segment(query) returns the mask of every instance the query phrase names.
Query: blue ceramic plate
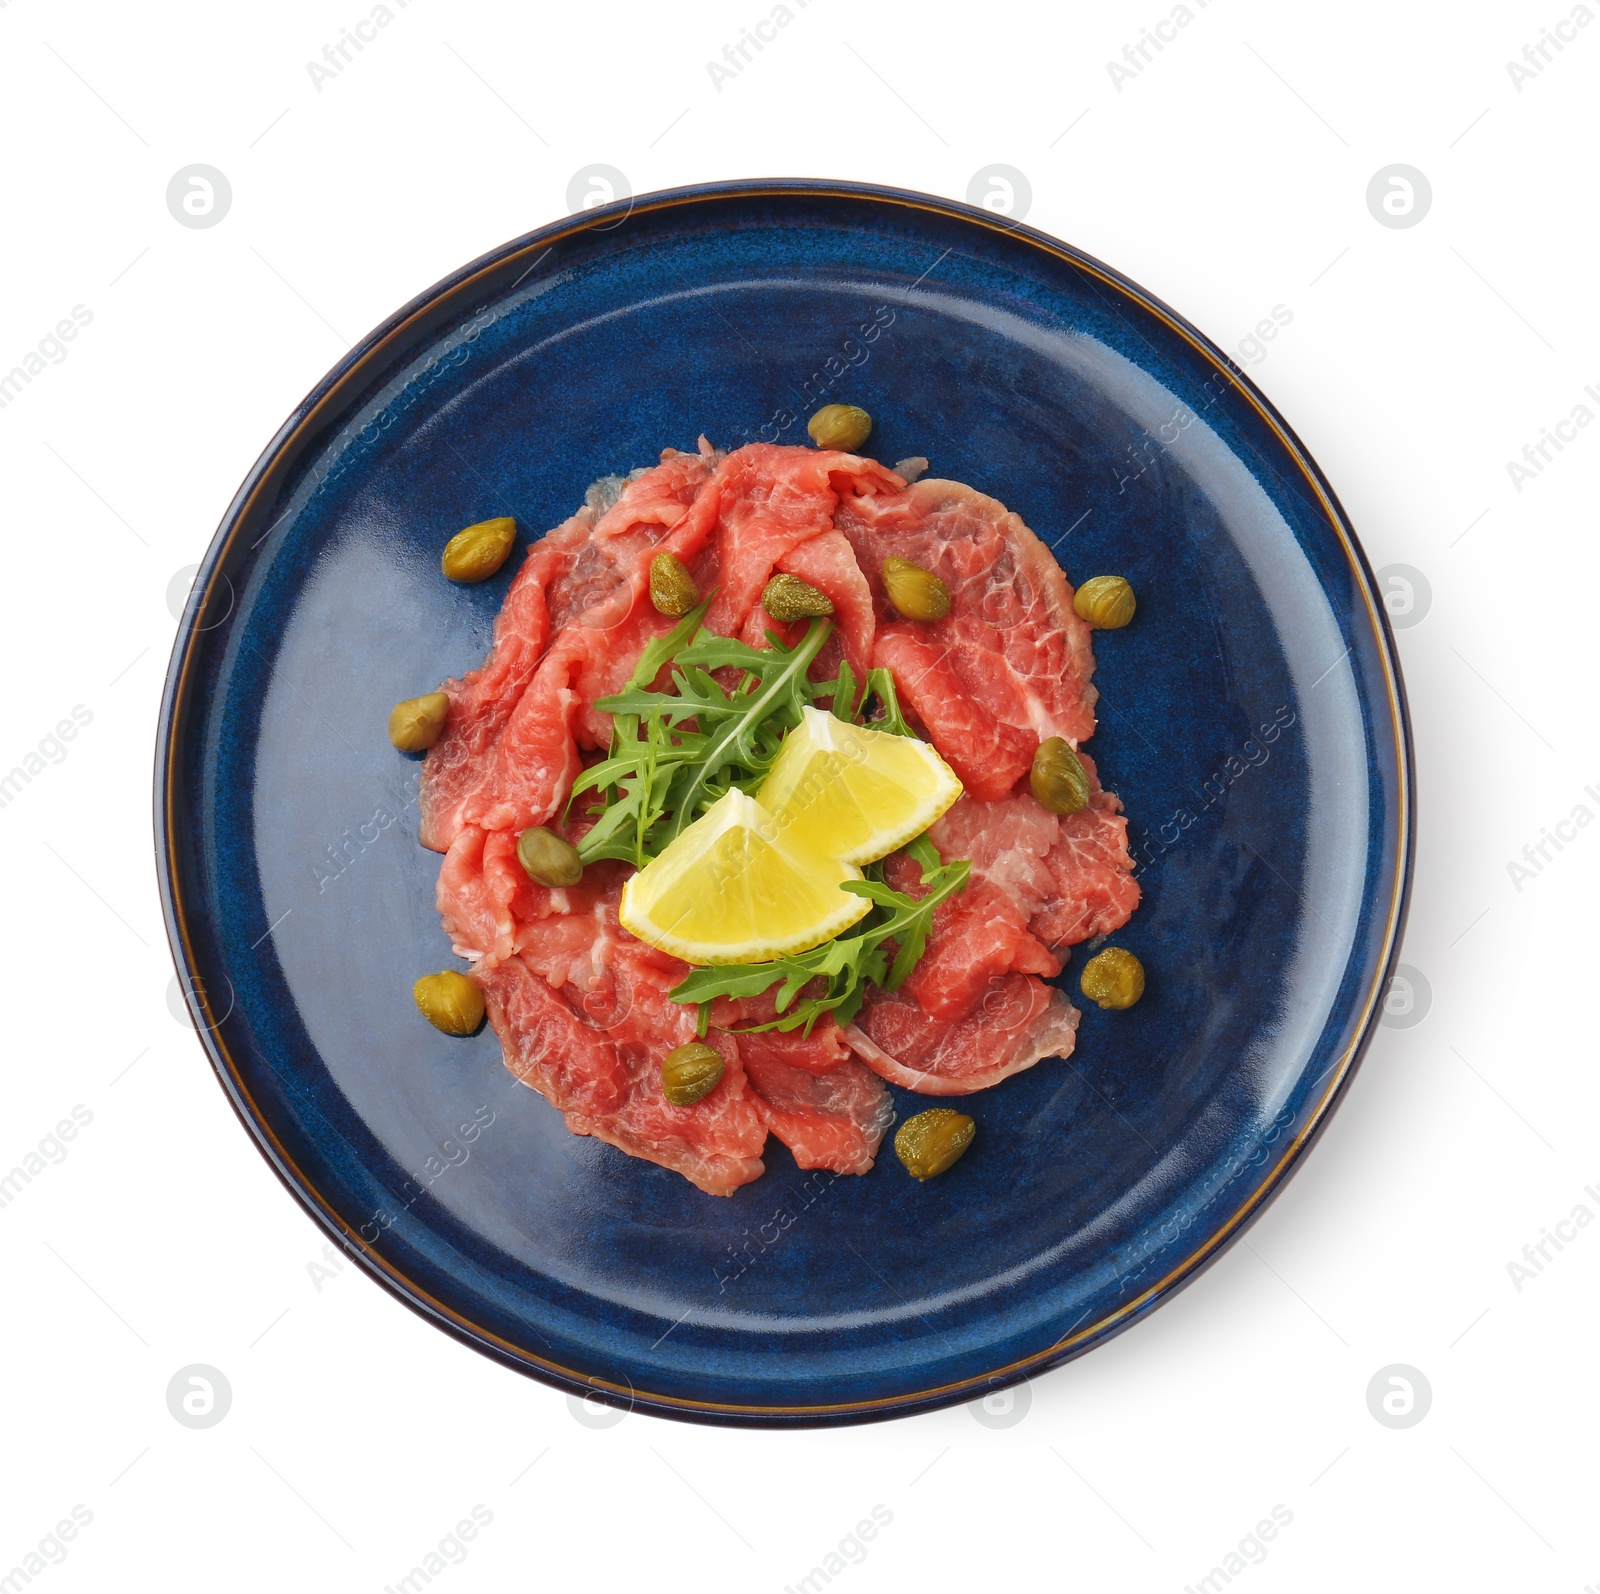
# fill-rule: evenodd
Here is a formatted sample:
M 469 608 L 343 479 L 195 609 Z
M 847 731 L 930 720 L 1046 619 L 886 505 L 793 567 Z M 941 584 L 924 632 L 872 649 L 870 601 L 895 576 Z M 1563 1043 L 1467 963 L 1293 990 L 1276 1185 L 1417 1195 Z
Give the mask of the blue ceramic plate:
M 155 793 L 169 934 L 217 1075 L 256 1142 L 302 1205 L 397 1297 L 479 1350 L 560 1386 L 664 1414 L 771 1425 L 858 1420 L 968 1400 L 1085 1351 L 1154 1309 L 1236 1239 L 1303 1156 L 1348 1084 L 1373 1023 L 1403 922 L 1412 838 L 1410 750 L 1396 657 L 1368 567 L 1330 488 L 1281 418 L 1213 344 L 1131 282 L 1049 237 L 949 201 L 846 184 L 781 180 L 668 192 L 566 219 L 471 264 L 403 309 L 338 364 L 274 438 L 227 513 L 191 595 L 166 686 Z M 913 456 L 1004 501 L 1052 546 L 1071 577 L 1124 573 L 1140 597 L 1134 624 L 1097 637 L 1101 726 L 1090 748 L 1128 810 L 1145 903 L 1121 935 L 1149 969 L 1149 994 L 1130 1012 L 1085 1011 L 1078 1048 L 964 1102 L 981 1123 L 976 1146 L 948 1177 L 921 1186 L 888 1154 L 866 1178 L 804 1174 L 772 1139 L 766 1176 L 726 1200 L 565 1128 L 555 1110 L 504 1072 L 493 1033 L 452 1041 L 418 1019 L 409 992 L 416 975 L 452 963 L 432 902 L 439 859 L 415 842 L 417 768 L 386 743 L 388 707 L 480 662 L 516 560 L 482 587 L 443 582 L 438 550 L 460 525 L 508 513 L 530 537 L 568 516 L 594 478 L 654 461 L 663 446 L 805 440 L 811 410 L 844 399 L 870 410 L 878 458 Z M 895 1092 L 902 1117 L 928 1102 Z

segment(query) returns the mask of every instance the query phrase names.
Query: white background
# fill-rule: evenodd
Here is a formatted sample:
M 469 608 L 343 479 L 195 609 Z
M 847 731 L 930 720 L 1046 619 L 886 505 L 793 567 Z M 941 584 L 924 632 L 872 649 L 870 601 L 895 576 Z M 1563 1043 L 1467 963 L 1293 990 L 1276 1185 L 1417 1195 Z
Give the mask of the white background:
M 0 0 L 1 372 L 81 304 L 93 320 L 0 414 L 6 685 L 0 768 L 20 760 L 78 703 L 93 721 L 0 816 L 8 944 L 0 1170 L 23 1158 L 79 1103 L 93 1120 L 0 1214 L 5 1401 L 0 1462 L 0 1575 L 81 1503 L 93 1520 L 40 1575 L 48 1589 L 381 1589 L 403 1577 L 476 1504 L 493 1515 L 443 1590 L 783 1588 L 806 1576 L 878 1504 L 893 1520 L 839 1576 L 847 1594 L 940 1586 L 1179 1590 L 1202 1579 L 1277 1504 L 1293 1521 L 1232 1581 L 1266 1589 L 1580 1589 L 1600 1579 L 1593 1462 L 1600 1226 L 1584 1228 L 1519 1288 L 1506 1265 L 1580 1203 L 1600 1215 L 1591 916 L 1600 831 L 1587 829 L 1518 890 L 1506 866 L 1600 782 L 1592 703 L 1598 427 L 1586 430 L 1518 491 L 1505 467 L 1597 385 L 1593 147 L 1600 26 L 1589 26 L 1519 89 L 1506 68 L 1567 3 L 1292 7 L 1215 0 L 1120 89 L 1105 64 L 1170 10 L 1159 0 L 1081 7 L 813 2 L 736 78 L 717 89 L 706 67 L 767 5 L 525 7 L 488 0 L 415 0 L 320 91 L 306 65 L 367 12 L 359 0 L 121 6 Z M 1251 369 L 1334 481 L 1375 564 L 1423 571 L 1432 605 L 1399 634 L 1419 754 L 1422 826 L 1406 958 L 1433 993 L 1421 1023 L 1381 1029 L 1345 1106 L 1295 1182 L 1227 1258 L 1144 1325 L 1033 1385 L 1027 1416 L 996 1430 L 965 1409 L 844 1431 L 746 1435 L 631 1416 L 604 1431 L 581 1424 L 563 1396 L 499 1368 L 426 1326 L 351 1268 L 313 1280 L 322 1241 L 249 1144 L 167 996 L 173 974 L 158 914 L 148 810 L 154 717 L 174 629 L 168 586 L 201 556 L 238 482 L 283 417 L 352 340 L 460 262 L 566 212 L 568 180 L 595 161 L 621 168 L 636 191 L 731 176 L 829 175 L 965 197 L 974 172 L 1001 161 L 1029 178 L 1032 223 L 1121 268 L 1233 350 L 1279 304 L 1293 319 Z M 167 1413 L 167 1381 L 191 1362 L 223 1370 L 233 1403 L 221 1424 L 195 1432 Z M 164 200 L 173 173 L 199 161 L 227 174 L 232 209 L 211 229 L 178 226 Z M 1381 227 L 1364 199 L 1372 174 L 1401 161 L 1427 174 L 1433 206 L 1416 227 Z M 1433 1391 L 1425 1419 L 1396 1431 L 1369 1414 L 1368 1381 L 1394 1362 L 1420 1369 Z

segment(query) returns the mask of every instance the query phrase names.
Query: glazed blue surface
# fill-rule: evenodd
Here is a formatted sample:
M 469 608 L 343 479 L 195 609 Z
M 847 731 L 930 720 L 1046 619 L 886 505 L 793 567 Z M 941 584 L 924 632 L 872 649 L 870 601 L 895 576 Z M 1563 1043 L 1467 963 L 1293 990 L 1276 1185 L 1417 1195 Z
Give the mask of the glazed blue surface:
M 566 1387 L 611 1389 L 645 1409 L 755 1423 L 849 1420 L 970 1398 L 1097 1343 L 1180 1287 L 1282 1182 L 1349 1080 L 1398 939 L 1409 867 L 1409 754 L 1392 648 L 1361 556 L 1313 465 L 1225 358 L 1130 284 L 1062 246 L 950 203 L 832 184 L 730 185 L 644 199 L 545 230 L 465 269 L 380 328 L 305 401 L 240 491 L 196 583 L 168 684 L 156 785 L 167 920 L 218 1075 L 263 1149 L 304 1204 L 401 1297 L 477 1347 Z M 565 1128 L 554 1110 L 504 1071 L 492 1032 L 454 1041 L 421 1022 L 408 994 L 416 975 L 454 964 L 432 904 L 439 859 L 415 841 L 417 763 L 387 745 L 388 707 L 480 663 L 515 564 L 476 588 L 443 581 L 438 550 L 462 524 L 511 513 L 527 540 L 570 515 L 595 477 L 652 462 L 663 446 L 805 440 L 805 417 L 833 400 L 864 405 L 876 421 L 870 451 L 889 463 L 912 454 L 1006 502 L 1051 546 L 1073 580 L 1119 572 L 1140 597 L 1132 626 L 1096 636 L 1101 727 L 1088 748 L 1127 808 L 1144 904 L 1116 941 L 1144 959 L 1149 994 L 1130 1012 L 1085 1011 L 1077 1049 L 962 1103 L 981 1125 L 975 1147 L 948 1176 L 919 1186 L 887 1152 L 864 1178 L 801 1173 L 774 1138 L 765 1177 L 726 1200 Z M 896 1090 L 901 1117 L 931 1103 Z M 1075 996 L 1081 948 L 1062 979 Z

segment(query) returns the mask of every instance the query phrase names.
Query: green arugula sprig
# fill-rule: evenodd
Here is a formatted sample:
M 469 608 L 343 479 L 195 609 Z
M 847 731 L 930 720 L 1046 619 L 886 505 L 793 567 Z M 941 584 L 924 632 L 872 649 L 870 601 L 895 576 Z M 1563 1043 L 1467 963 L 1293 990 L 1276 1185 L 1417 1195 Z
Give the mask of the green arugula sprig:
M 833 630 L 830 619 L 812 619 L 805 635 L 791 648 L 769 631 L 766 649 L 701 629 L 710 596 L 666 633 L 646 646 L 623 692 L 597 700 L 595 707 L 613 715 L 613 743 L 607 758 L 584 771 L 574 783 L 572 797 L 598 792 L 597 821 L 577 845 L 583 862 L 615 857 L 641 868 L 731 788 L 753 793 L 765 777 L 785 735 L 799 725 L 803 708 L 828 697 L 838 717 L 857 724 L 869 704 L 877 703 L 883 715 L 872 726 L 899 735 L 914 736 L 901 713 L 890 671 L 871 668 L 863 693 L 847 660 L 834 680 L 812 682 L 807 672 Z M 729 693 L 711 672 L 731 667 L 742 672 L 740 683 Z M 666 665 L 673 665 L 671 691 L 653 691 L 653 683 Z
M 868 983 L 897 990 L 922 956 L 936 907 L 965 887 L 971 869 L 968 859 L 945 864 L 925 833 L 903 849 L 920 864 L 926 894 L 918 900 L 875 879 L 843 883 L 841 890 L 871 899 L 874 911 L 855 934 L 837 938 L 809 951 L 762 964 L 698 967 L 669 993 L 674 1001 L 699 1004 L 698 1033 L 706 1034 L 712 1000 L 720 996 L 734 998 L 756 996 L 781 983 L 775 1001 L 776 1019 L 747 1027 L 739 1032 L 803 1030 L 807 1035 L 821 1016 L 831 1013 L 839 1024 L 850 1023 L 859 1009 Z M 828 981 L 824 991 L 795 1003 L 802 989 L 820 977 Z M 887 942 L 896 946 L 891 963 Z
M 769 632 L 770 647 L 763 649 L 700 629 L 709 598 L 644 650 L 625 690 L 597 701 L 596 708 L 613 715 L 613 743 L 608 757 L 588 769 L 574 782 L 573 797 L 599 792 L 598 820 L 578 844 L 584 862 L 616 857 L 642 867 L 731 788 L 752 791 L 765 776 L 785 734 L 799 725 L 803 707 L 845 685 L 854 704 L 853 681 L 812 682 L 807 671 L 832 632 L 832 621 L 814 618 L 802 640 L 790 648 Z M 721 687 L 711 672 L 732 667 L 742 675 L 732 692 Z M 668 663 L 673 665 L 671 691 L 652 691 L 652 683 Z

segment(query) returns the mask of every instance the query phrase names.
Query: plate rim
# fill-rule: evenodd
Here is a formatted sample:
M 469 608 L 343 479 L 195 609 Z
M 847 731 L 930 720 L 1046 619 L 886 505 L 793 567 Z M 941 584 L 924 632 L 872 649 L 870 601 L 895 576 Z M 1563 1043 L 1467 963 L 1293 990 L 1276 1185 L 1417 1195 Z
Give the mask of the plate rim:
M 282 423 L 247 473 L 220 521 L 197 571 L 174 641 L 157 720 L 153 814 L 157 875 L 168 942 L 197 1036 L 232 1108 L 265 1160 L 306 1213 L 379 1285 L 432 1324 L 491 1359 L 575 1395 L 667 1418 L 752 1427 L 809 1427 L 892 1419 L 1001 1391 L 1076 1358 L 1123 1331 L 1192 1283 L 1232 1247 L 1280 1194 L 1341 1105 L 1376 1031 L 1381 999 L 1399 959 L 1413 884 L 1416 820 L 1414 741 L 1396 641 L 1369 562 L 1346 512 L 1307 447 L 1238 363 L 1187 319 L 1123 274 L 1067 242 L 981 207 L 912 190 L 829 178 L 748 178 L 689 185 L 634 196 L 559 219 L 487 251 L 413 297 L 340 356 Z M 1088 274 L 1140 305 L 1232 381 L 1296 466 L 1346 555 L 1382 662 L 1398 792 L 1395 842 L 1382 861 L 1394 874 L 1381 955 L 1358 1005 L 1354 1037 L 1327 1075 L 1328 1085 L 1296 1137 L 1218 1229 L 1140 1294 L 1047 1348 L 986 1373 L 912 1392 L 833 1404 L 755 1405 L 653 1393 L 585 1374 L 513 1344 L 431 1295 L 345 1223 L 285 1149 L 251 1096 L 213 1018 L 191 942 L 175 843 L 176 759 L 196 646 L 218 576 L 263 486 L 364 366 L 426 313 L 512 259 L 588 231 L 613 229 L 631 216 L 727 199 L 783 197 L 861 200 L 928 212 L 1015 238 Z

